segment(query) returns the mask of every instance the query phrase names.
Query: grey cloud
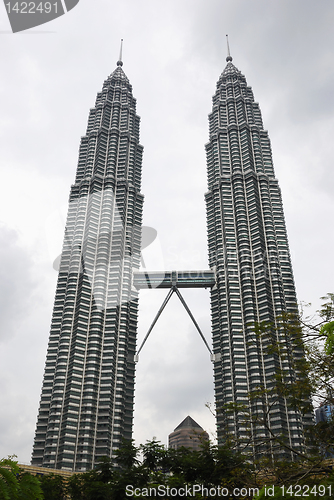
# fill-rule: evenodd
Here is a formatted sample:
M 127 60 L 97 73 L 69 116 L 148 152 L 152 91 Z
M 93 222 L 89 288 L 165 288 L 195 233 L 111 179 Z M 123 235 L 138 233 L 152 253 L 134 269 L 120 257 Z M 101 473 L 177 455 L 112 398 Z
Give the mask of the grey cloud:
M 31 295 L 34 287 L 34 278 L 31 276 L 32 264 L 31 258 L 26 250 L 19 245 L 17 233 L 4 225 L 0 225 L 0 281 L 1 285 L 0 290 L 0 339 L 5 340 L 15 335 L 18 322 L 23 320 L 27 312 L 32 305 L 32 299 Z

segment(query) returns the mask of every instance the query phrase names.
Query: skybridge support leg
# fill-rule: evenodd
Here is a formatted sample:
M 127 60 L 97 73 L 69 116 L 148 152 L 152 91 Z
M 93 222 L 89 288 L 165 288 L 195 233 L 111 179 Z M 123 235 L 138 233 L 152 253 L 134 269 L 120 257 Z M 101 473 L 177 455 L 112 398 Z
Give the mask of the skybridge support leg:
M 175 290 L 174 290 L 178 296 L 181 302 L 185 308 L 193 322 L 200 335 L 210 354 L 212 357 L 212 352 L 203 334 L 200 329 L 200 328 L 190 310 L 183 297 L 178 289 L 178 288 L 175 287 Z
M 201 337 L 210 354 L 212 362 L 214 360 L 214 356 L 200 328 L 190 310 L 186 302 L 177 287 L 177 286 L 173 285 L 170 289 L 150 327 L 139 349 L 135 355 L 135 362 L 138 362 L 139 358 L 139 354 L 147 340 L 158 319 L 166 306 L 172 295 L 175 292 L 183 305 L 195 326 Z
M 135 356 L 135 362 L 138 362 L 138 356 L 151 332 L 157 321 L 167 304 L 171 297 L 174 291 L 172 287 L 168 293 L 160 308 L 151 325 L 140 347 Z

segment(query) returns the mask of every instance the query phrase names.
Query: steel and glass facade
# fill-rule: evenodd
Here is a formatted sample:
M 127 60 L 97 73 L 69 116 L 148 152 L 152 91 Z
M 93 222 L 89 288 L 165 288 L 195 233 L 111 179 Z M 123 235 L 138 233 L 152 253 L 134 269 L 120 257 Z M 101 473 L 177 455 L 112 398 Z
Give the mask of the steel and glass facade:
M 136 113 L 136 101 L 132 94 L 132 88 L 119 60 L 116 69 L 104 83 L 102 90 L 97 96 L 95 107 L 90 110 L 86 135 L 81 140 L 76 178 L 70 192 L 68 213 L 58 279 L 39 411 L 32 458 L 32 465 L 80 471 L 90 470 L 101 456 L 112 456 L 113 449 L 119 447 L 122 438 L 132 438 L 133 409 L 138 292 L 132 286 L 132 271 L 139 268 L 143 198 L 141 191 L 142 147 L 139 143 L 139 118 Z
M 274 452 L 275 445 L 269 440 L 272 436 L 266 427 L 258 424 L 267 412 L 266 422 L 274 433 L 284 437 L 288 445 L 298 450 L 304 447 L 303 419 L 300 413 L 287 404 L 286 399 L 278 395 L 275 389 L 277 373 L 283 374 L 286 382 L 295 381 L 297 376 L 296 361 L 303 356 L 303 352 L 279 326 L 279 318 L 286 313 L 297 314 L 297 303 L 280 189 L 274 171 L 269 137 L 263 126 L 260 109 L 245 78 L 235 66 L 229 56 L 224 70 L 219 79 L 213 101 L 213 108 L 209 118 L 210 142 L 206 145 L 207 159 L 208 189 L 206 194 L 207 224 L 210 267 L 216 269 L 216 285 L 211 292 L 212 323 L 215 389 L 217 412 L 218 438 L 221 442 L 228 434 L 246 442 L 250 439 L 250 449 L 256 453 Z M 271 332 L 265 341 L 253 331 L 256 323 L 272 325 Z M 250 399 L 249 395 L 260 387 L 264 390 L 262 397 Z M 268 349 L 268 338 L 281 349 L 282 356 L 274 349 Z M 240 410 L 228 412 L 226 408 L 230 403 L 239 405 Z M 263 443 L 268 438 L 268 445 L 257 447 L 257 443 Z

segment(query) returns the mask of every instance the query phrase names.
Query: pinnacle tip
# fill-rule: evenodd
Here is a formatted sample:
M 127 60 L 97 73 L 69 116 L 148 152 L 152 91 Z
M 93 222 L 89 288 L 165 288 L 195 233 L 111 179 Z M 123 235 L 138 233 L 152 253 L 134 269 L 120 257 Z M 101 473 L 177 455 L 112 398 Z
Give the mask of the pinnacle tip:
M 232 58 L 230 54 L 230 49 L 229 45 L 228 34 L 226 34 L 227 47 L 227 51 L 228 55 L 227 54 L 226 61 L 228 62 L 232 61 Z
M 120 51 L 119 58 L 117 62 L 117 66 L 122 66 L 122 64 L 123 66 L 122 55 L 123 39 L 121 39 Z

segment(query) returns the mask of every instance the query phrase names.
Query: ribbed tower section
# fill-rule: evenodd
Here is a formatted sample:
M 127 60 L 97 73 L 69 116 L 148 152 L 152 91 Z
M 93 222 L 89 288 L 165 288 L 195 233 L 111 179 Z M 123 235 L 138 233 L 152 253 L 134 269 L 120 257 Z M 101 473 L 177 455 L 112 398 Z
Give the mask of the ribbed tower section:
M 130 439 L 132 434 L 137 314 L 138 295 L 132 288 L 132 270 L 139 268 L 143 196 L 140 192 L 143 147 L 139 144 L 139 118 L 136 114 L 136 101 L 132 94 L 132 88 L 119 60 L 116 69 L 104 83 L 102 91 L 97 96 L 95 107 L 90 110 L 86 135 L 81 140 L 76 178 L 70 192 L 68 213 L 57 287 L 32 459 L 32 465 L 79 471 L 91 470 L 101 456 L 112 456 L 113 450 L 119 446 L 122 438 Z
M 263 126 L 259 105 L 254 100 L 252 89 L 248 86 L 245 78 L 233 64 L 230 55 L 224 70 L 219 79 L 213 101 L 213 110 L 209 116 L 210 138 L 206 146 L 207 156 L 208 190 L 206 197 L 209 258 L 210 267 L 217 270 L 217 285 L 211 293 L 215 386 L 217 413 L 218 438 L 221 442 L 228 433 L 245 442 L 251 437 L 250 443 L 254 453 L 275 453 L 273 442 L 269 441 L 266 446 L 256 445 L 272 435 L 259 423 L 266 414 L 266 422 L 275 434 L 283 436 L 289 446 L 298 450 L 303 448 L 303 422 L 300 414 L 287 404 L 285 397 L 280 397 L 275 390 L 275 376 L 282 372 L 287 382 L 296 380 L 295 363 L 303 355 L 303 351 L 294 345 L 289 335 L 278 327 L 278 319 L 283 313 L 297 313 L 297 303 L 280 190 L 274 171 L 269 137 Z M 268 344 L 253 332 L 256 322 L 270 322 L 278 329 L 272 328 L 270 344 L 279 346 L 284 355 L 279 356 L 275 349 L 268 349 Z M 268 393 L 254 400 L 248 396 L 260 386 Z M 229 413 L 225 409 L 228 403 L 239 403 L 243 409 Z

